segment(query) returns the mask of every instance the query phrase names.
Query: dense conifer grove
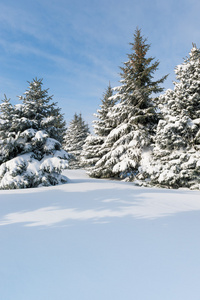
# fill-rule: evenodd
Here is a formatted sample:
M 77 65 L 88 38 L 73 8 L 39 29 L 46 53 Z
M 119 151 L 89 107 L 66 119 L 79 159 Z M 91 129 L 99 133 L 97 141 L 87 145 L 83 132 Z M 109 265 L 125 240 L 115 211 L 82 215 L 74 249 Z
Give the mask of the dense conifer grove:
M 184 187 L 192 189 L 200 189 L 200 51 L 194 43 L 188 58 L 175 68 L 176 80 L 174 88 L 164 91 L 162 85 L 168 75 L 154 81 L 155 73 L 159 66 L 159 61 L 148 55 L 150 46 L 138 27 L 135 31 L 130 53 L 127 60 L 120 69 L 121 80 L 119 86 L 112 88 L 109 82 L 102 97 L 100 107 L 94 115 L 93 128 L 94 134 L 91 133 L 81 114 L 75 114 L 67 129 L 61 110 L 48 94 L 48 90 L 42 90 L 42 80 L 34 79 L 23 96 L 19 97 L 21 103 L 13 106 L 10 100 L 5 97 L 0 106 L 0 189 L 22 188 L 53 185 L 68 181 L 62 174 L 62 170 L 66 168 L 86 168 L 90 177 L 122 179 L 140 185 L 174 188 Z

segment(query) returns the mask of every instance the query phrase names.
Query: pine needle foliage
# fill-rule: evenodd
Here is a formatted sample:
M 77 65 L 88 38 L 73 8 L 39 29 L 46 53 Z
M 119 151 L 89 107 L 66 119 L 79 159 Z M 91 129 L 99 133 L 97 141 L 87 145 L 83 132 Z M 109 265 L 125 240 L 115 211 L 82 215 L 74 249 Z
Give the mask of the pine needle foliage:
M 138 169 L 140 165 L 141 155 L 145 148 L 151 145 L 159 117 L 153 102 L 153 95 L 164 90 L 160 85 L 167 77 L 167 75 L 158 80 L 154 81 L 153 76 L 159 65 L 159 61 L 154 61 L 154 57 L 146 57 L 150 46 L 147 41 L 141 34 L 141 30 L 137 28 L 134 34 L 134 42 L 130 43 L 132 52 L 128 56 L 128 60 L 121 69 L 121 85 L 113 89 L 116 93 L 109 99 L 117 102 L 110 110 L 108 114 L 109 118 L 112 119 L 112 129 L 105 140 L 101 148 L 102 150 L 105 149 L 105 153 L 96 164 L 91 175 L 94 177 L 116 177 L 120 178 L 133 177 L 138 173 Z
M 200 50 L 194 44 L 188 56 L 182 64 L 177 66 L 175 70 L 177 80 L 174 84 L 174 90 L 168 90 L 158 98 L 159 108 L 163 117 L 158 124 L 155 139 L 155 145 L 152 153 L 148 160 L 145 159 L 140 171 L 139 179 L 145 179 L 148 184 L 171 188 L 186 187 L 192 189 L 200 189 Z
M 90 133 L 88 125 L 83 119 L 81 114 L 79 114 L 75 113 L 73 118 L 70 123 L 65 135 L 64 144 L 64 149 L 68 152 L 70 156 L 69 163 L 69 167 L 73 169 L 80 168 L 82 165 L 81 158 L 81 154 L 85 141 L 89 134 Z
M 61 171 L 67 167 L 67 162 L 68 156 L 67 152 L 63 150 L 61 144 L 65 130 L 65 123 L 64 118 L 55 102 L 52 102 L 52 96 L 48 96 L 48 90 L 42 88 L 42 79 L 35 78 L 32 82 L 28 82 L 29 86 L 23 95 L 18 98 L 23 103 L 12 106 L 9 100 L 5 97 L 0 106 L 1 113 L 0 118 L 0 142 L 1 146 L 0 153 L 0 189 L 28 188 L 32 187 L 53 185 L 66 182 L 67 178 L 61 175 Z
M 93 166 L 94 168 L 96 162 L 105 154 L 105 150 L 102 146 L 106 138 L 113 128 L 113 120 L 109 115 L 111 108 L 115 105 L 116 101 L 116 100 L 112 98 L 113 94 L 113 90 L 110 84 L 109 82 L 109 84 L 105 91 L 101 100 L 100 109 L 98 109 L 96 114 L 95 112 L 94 116 L 97 118 L 93 121 L 93 126 L 95 135 L 89 135 L 87 138 L 83 147 L 83 150 L 81 154 L 81 158 L 83 163 L 83 166 L 89 170 L 89 172 L 92 172 Z

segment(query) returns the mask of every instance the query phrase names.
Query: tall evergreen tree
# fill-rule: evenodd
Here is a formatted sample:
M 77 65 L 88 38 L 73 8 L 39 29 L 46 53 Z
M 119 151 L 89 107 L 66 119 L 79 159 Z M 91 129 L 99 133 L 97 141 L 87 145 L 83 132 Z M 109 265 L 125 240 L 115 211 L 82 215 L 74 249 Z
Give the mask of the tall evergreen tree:
M 184 60 L 183 64 L 177 66 L 175 70 L 177 82 L 174 82 L 174 90 L 167 90 L 164 94 L 159 97 L 159 107 L 163 115 L 163 119 L 159 121 L 155 141 L 155 146 L 151 157 L 142 164 L 141 171 L 139 179 L 145 179 L 152 184 L 170 188 L 187 187 L 194 189 L 200 188 L 200 50 L 194 45 L 188 57 Z
M 1 118 L 7 119 L 6 124 L 10 124 L 10 127 L 3 137 L 3 143 L 8 143 L 5 141 L 10 141 L 9 145 L 9 155 L 4 156 L 5 148 L 0 150 L 0 157 L 4 157 L 3 162 L 0 167 L 0 188 L 4 189 L 19 188 L 33 187 L 41 185 L 54 185 L 62 182 L 66 182 L 66 178 L 60 174 L 62 170 L 67 167 L 67 159 L 68 155 L 61 147 L 60 141 L 62 141 L 65 128 L 65 123 L 63 117 L 60 113 L 60 109 L 56 108 L 56 103 L 51 103 L 53 97 L 48 95 L 48 91 L 42 89 L 42 80 L 35 79 L 29 83 L 29 87 L 21 98 L 22 104 L 15 105 L 13 108 L 6 99 L 1 106 L 2 110 Z M 10 117 L 7 116 L 10 110 Z
M 81 159 L 81 155 L 82 149 L 86 139 L 89 134 L 89 129 L 88 124 L 86 124 L 82 117 L 81 113 L 79 115 L 75 113 L 73 118 L 66 132 L 66 134 L 64 140 L 64 149 L 68 152 L 70 156 L 69 163 L 69 167 L 73 169 L 74 168 L 79 168 L 82 166 Z
M 153 80 L 153 74 L 158 69 L 159 61 L 154 61 L 154 57 L 145 57 L 150 47 L 146 40 L 141 34 L 141 30 L 137 28 L 134 35 L 134 42 L 130 43 L 133 52 L 128 55 L 128 60 L 121 69 L 121 86 L 115 88 L 116 94 L 110 98 L 119 101 L 119 103 L 113 106 L 109 113 L 110 118 L 112 118 L 114 129 L 110 132 L 105 141 L 103 147 L 110 150 L 96 163 L 93 173 L 91 175 L 95 177 L 121 177 L 134 176 L 137 174 L 140 163 L 142 152 L 151 145 L 152 140 L 158 120 L 158 116 L 153 103 L 152 93 L 157 93 L 162 91 L 164 89 L 159 85 L 163 83 L 167 76 L 165 76 L 158 80 Z
M 103 95 L 103 98 L 102 98 L 100 107 L 94 115 L 96 118 L 93 122 L 93 126 L 95 135 L 89 135 L 87 138 L 83 147 L 83 150 L 81 154 L 83 165 L 88 168 L 92 171 L 92 168 L 99 159 L 106 153 L 106 149 L 102 146 L 106 138 L 113 128 L 113 121 L 111 117 L 110 119 L 109 113 L 111 108 L 115 105 L 116 101 L 115 99 L 111 98 L 113 95 L 113 91 L 111 87 L 110 82 L 109 84 Z

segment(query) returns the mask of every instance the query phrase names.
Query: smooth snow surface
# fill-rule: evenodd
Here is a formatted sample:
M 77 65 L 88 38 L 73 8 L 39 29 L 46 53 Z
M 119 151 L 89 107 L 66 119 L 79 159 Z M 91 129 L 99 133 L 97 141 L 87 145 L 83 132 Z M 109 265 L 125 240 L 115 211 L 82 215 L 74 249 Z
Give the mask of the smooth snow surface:
M 81 170 L 68 170 L 63 173 L 70 179 L 67 184 L 53 187 L 22 190 L 0 191 L 0 299 L 5 300 L 98 300 L 178 300 L 200 300 L 200 237 L 199 233 L 200 223 L 200 191 L 153 189 L 136 187 L 131 183 L 91 179 Z

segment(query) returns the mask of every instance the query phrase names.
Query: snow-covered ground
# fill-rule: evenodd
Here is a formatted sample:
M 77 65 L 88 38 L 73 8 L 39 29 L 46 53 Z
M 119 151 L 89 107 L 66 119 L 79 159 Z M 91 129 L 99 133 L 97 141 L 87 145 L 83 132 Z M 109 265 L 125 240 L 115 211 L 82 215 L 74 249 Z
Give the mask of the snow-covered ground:
M 122 300 L 200 300 L 200 191 L 154 189 L 137 187 L 130 183 L 91 179 L 81 170 L 69 170 L 64 173 L 70 179 L 67 184 L 55 187 L 7 191 L 0 191 L 0 299 L 7 300 Z

